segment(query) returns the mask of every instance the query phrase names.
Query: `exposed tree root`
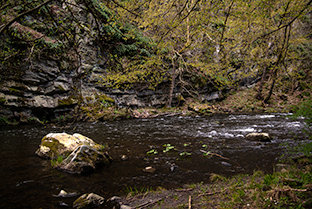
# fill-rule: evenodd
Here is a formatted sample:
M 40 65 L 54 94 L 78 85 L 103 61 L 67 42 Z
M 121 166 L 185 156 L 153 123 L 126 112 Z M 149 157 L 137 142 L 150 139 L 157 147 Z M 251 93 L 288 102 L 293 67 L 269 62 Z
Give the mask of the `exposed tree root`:
M 309 190 L 307 189 L 302 189 L 284 188 L 276 188 L 272 190 L 268 192 L 268 193 L 270 200 L 278 200 L 282 198 L 283 197 L 289 197 L 292 201 L 297 202 L 299 201 L 299 199 L 296 194 L 295 192 L 306 192 Z

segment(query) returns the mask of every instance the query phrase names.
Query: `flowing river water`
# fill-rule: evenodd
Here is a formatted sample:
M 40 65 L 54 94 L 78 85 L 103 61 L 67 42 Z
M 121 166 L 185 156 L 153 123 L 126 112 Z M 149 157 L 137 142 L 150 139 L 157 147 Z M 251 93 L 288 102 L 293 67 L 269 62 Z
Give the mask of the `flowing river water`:
M 213 173 L 229 176 L 242 173 L 251 173 L 256 170 L 262 170 L 269 173 L 273 171 L 274 166 L 285 149 L 284 143 L 295 144 L 298 140 L 293 139 L 304 139 L 304 135 L 301 131 L 304 126 L 304 121 L 290 119 L 288 114 L 221 114 L 202 117 L 171 117 L 91 123 L 76 123 L 66 128 L 47 126 L 48 127 L 30 125 L 0 128 L 0 167 L 0 208 L 71 208 L 73 202 L 81 194 L 92 192 L 96 193 L 106 198 L 116 195 L 123 195 L 130 190 L 139 190 L 143 188 L 155 188 L 160 186 L 167 189 L 181 187 L 185 184 L 200 183 L 209 183 L 209 176 Z M 91 174 L 86 176 L 68 174 L 53 169 L 49 160 L 42 159 L 34 154 L 42 138 L 47 134 L 52 132 L 80 133 L 92 139 L 98 143 L 108 145 L 108 151 L 114 160 L 111 165 L 100 168 Z M 244 136 L 252 132 L 268 132 L 273 138 L 272 142 L 260 143 L 246 140 Z M 65 198 L 55 197 L 61 190 L 78 193 L 75 197 Z M 156 169 L 155 173 L 144 172 L 143 169 L 150 166 Z M 214 153 L 219 155 L 204 156 L 204 151 Z M 168 147 L 169 151 L 164 153 L 166 143 Z M 127 160 L 122 159 L 123 155 L 127 156 Z M 153 150 L 151 154 L 146 153 Z

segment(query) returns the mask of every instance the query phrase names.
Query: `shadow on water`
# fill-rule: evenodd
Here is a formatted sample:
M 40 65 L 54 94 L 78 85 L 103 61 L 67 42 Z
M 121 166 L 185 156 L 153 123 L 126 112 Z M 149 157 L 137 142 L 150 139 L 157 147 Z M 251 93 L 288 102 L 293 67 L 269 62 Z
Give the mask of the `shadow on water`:
M 97 123 L 77 123 L 65 129 L 54 127 L 31 126 L 5 127 L 0 128 L 0 157 L 1 161 L 0 180 L 1 198 L 0 208 L 61 208 L 66 205 L 71 207 L 73 201 L 78 197 L 64 198 L 57 198 L 53 196 L 59 193 L 62 189 L 68 192 L 75 192 L 79 194 L 93 192 L 107 198 L 112 196 L 125 194 L 126 188 L 155 188 L 159 186 L 169 189 L 180 187 L 184 184 L 200 183 L 208 183 L 211 172 L 227 176 L 243 173 L 251 173 L 255 170 L 261 170 L 272 173 L 274 164 L 278 163 L 278 157 L 283 153 L 283 146 L 279 145 L 286 142 L 294 143 L 294 135 L 300 139 L 304 138 L 302 133 L 303 121 L 289 119 L 286 114 L 240 114 L 238 115 L 215 115 L 207 117 L 175 117 L 135 120 L 131 120 Z M 115 159 L 109 167 L 104 167 L 87 176 L 72 175 L 52 169 L 49 161 L 37 157 L 34 153 L 40 143 L 41 138 L 51 132 L 82 133 L 95 141 L 109 146 L 109 154 Z M 243 137 L 250 132 L 269 132 L 275 140 L 267 143 L 250 142 Z M 143 168 L 151 166 L 157 170 L 153 173 L 144 172 Z M 221 156 L 204 156 L 203 151 L 215 153 Z M 164 152 L 166 144 L 170 144 L 170 151 Z M 147 151 L 154 150 L 154 154 L 147 155 Z M 128 159 L 123 161 L 121 155 L 126 155 Z

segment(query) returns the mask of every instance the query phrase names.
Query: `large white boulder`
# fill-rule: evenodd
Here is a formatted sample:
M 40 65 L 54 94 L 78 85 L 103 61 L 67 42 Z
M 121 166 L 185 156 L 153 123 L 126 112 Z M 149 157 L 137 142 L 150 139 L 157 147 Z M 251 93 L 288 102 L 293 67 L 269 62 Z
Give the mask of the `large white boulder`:
M 44 136 L 38 149 L 35 153 L 40 156 L 45 158 L 52 159 L 52 163 L 53 167 L 69 173 L 78 173 L 76 174 L 88 173 L 96 169 L 99 165 L 108 164 L 110 163 L 112 159 L 104 149 L 104 146 L 96 143 L 91 139 L 87 137 L 80 134 L 75 134 L 71 135 L 66 133 L 51 133 Z
M 42 138 L 41 143 L 39 146 L 39 149 L 35 153 L 41 157 L 53 159 L 53 158 L 57 158 L 60 156 L 67 156 L 73 151 L 80 145 L 87 145 L 96 149 L 96 150 L 100 150 L 102 146 L 96 143 L 91 139 L 87 137 L 80 134 L 75 134 L 71 135 L 66 133 L 50 133 L 46 135 L 46 136 Z

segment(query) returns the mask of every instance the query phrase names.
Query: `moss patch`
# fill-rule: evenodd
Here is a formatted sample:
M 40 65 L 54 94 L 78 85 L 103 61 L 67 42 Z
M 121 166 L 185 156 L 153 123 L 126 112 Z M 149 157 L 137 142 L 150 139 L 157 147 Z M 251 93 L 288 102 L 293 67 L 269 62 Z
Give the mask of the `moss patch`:
M 98 96 L 98 100 L 101 102 L 105 101 L 113 104 L 115 103 L 115 100 L 111 98 L 106 95 L 103 94 L 103 95 Z
M 0 105 L 3 105 L 6 101 L 7 100 L 3 97 L 0 97 Z
M 50 148 L 50 151 L 48 153 L 48 157 L 52 159 L 56 159 L 60 156 L 65 156 L 69 154 L 69 152 L 66 152 L 66 148 L 63 144 L 59 143 L 59 141 L 52 138 L 52 139 L 47 140 L 47 139 L 45 136 L 42 140 L 41 146 L 44 146 Z
M 61 106 L 69 106 L 75 104 L 77 104 L 77 98 L 73 96 L 70 96 L 70 97 L 66 99 L 58 100 L 58 104 Z

